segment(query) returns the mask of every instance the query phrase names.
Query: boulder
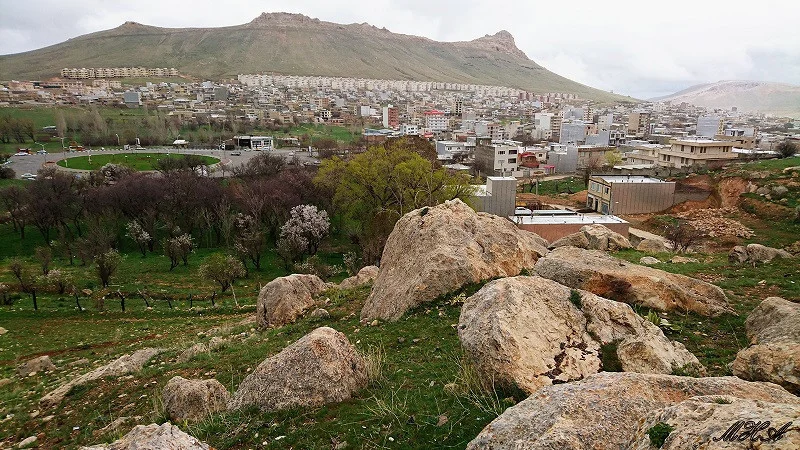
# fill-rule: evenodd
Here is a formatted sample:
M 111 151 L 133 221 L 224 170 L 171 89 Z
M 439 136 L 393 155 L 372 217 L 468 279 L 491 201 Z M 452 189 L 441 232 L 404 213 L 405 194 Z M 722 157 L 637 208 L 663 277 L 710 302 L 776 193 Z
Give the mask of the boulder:
M 637 245 L 636 250 L 637 250 L 649 253 L 658 253 L 669 252 L 670 250 L 664 242 L 660 240 L 647 238 L 649 239 L 644 239 Z
M 131 373 L 137 372 L 152 358 L 163 351 L 163 349 L 157 348 L 144 348 L 133 353 L 124 355 L 109 363 L 71 380 L 45 395 L 40 400 L 40 407 L 43 409 L 56 406 L 61 402 L 66 394 L 74 387 L 105 377 L 117 377 Z
M 349 398 L 357 391 L 367 386 L 366 363 L 344 334 L 328 327 L 319 327 L 286 348 L 276 355 L 265 360 L 249 375 L 244 379 L 228 405 L 228 409 L 236 409 L 252 405 L 257 406 L 266 412 L 298 407 L 316 407 L 326 404 L 340 402 Z
M 35 372 L 42 372 L 55 370 L 56 368 L 49 356 L 45 355 L 27 361 L 18 366 L 16 370 L 18 377 L 26 377 Z
M 661 261 L 657 258 L 650 256 L 646 256 L 641 258 L 640 257 L 639 263 L 645 265 L 649 265 L 661 263 Z
M 751 346 L 738 352 L 732 366 L 734 375 L 744 379 L 755 381 L 770 381 L 781 385 L 793 393 L 800 394 L 800 305 L 778 297 L 771 297 L 764 300 L 748 317 L 746 323 L 746 331 L 751 340 Z
M 788 252 L 784 250 L 765 246 L 760 244 L 753 244 L 755 243 L 746 245 L 746 251 L 748 256 L 747 261 L 758 263 L 763 262 L 768 262 L 776 258 L 792 258 L 793 256 Z
M 636 450 L 652 450 L 650 438 L 648 431 L 660 423 L 669 425 L 673 428 L 660 448 L 664 450 L 692 450 L 700 448 L 767 448 L 771 450 L 795 450 L 800 448 L 800 433 L 790 425 L 800 420 L 800 405 L 793 403 L 776 403 L 759 400 L 737 398 L 724 396 L 702 396 L 694 397 L 651 413 L 638 428 L 628 448 Z M 734 424 L 752 420 L 769 420 L 769 425 L 745 439 L 748 444 L 738 443 L 746 428 L 740 428 L 732 434 L 729 431 Z M 749 442 L 764 442 L 763 446 L 748 446 Z M 771 440 L 771 438 L 779 435 L 779 439 Z
M 38 439 L 36 435 L 34 435 L 26 438 L 21 441 L 17 444 L 17 448 L 27 448 L 31 446 L 36 443 Z
M 748 255 L 745 246 L 734 246 L 730 251 L 728 255 L 728 260 L 732 263 L 736 263 L 740 264 L 746 262 L 748 259 Z
M 670 260 L 671 263 L 676 264 L 695 263 L 699 262 L 699 260 L 695 258 L 686 257 L 678 255 L 674 255 Z
M 571 246 L 588 249 L 607 251 L 615 251 L 621 249 L 633 248 L 630 241 L 625 237 L 600 224 L 593 224 L 584 226 L 577 232 L 566 236 L 552 243 L 549 248 L 555 248 L 567 246 Z
M 309 316 L 310 318 L 316 320 L 323 320 L 325 319 L 330 318 L 330 314 L 326 309 L 320 308 L 316 308 Z
M 261 327 L 272 327 L 281 326 L 293 322 L 309 308 L 314 305 L 314 298 L 328 287 L 325 282 L 316 275 L 302 274 L 295 274 L 277 278 L 266 284 L 261 290 L 258 297 L 256 315 L 258 323 Z
M 0 327 L 0 336 L 1 336 L 7 333 L 8 330 L 3 327 Z
M 547 386 L 506 411 L 483 429 L 479 435 L 468 445 L 467 449 L 482 449 L 573 450 L 593 448 L 626 449 L 639 439 L 637 433 L 639 426 L 651 413 L 698 396 L 725 396 L 767 402 L 800 405 L 800 400 L 777 385 L 769 383 L 748 382 L 735 377 L 717 377 L 699 378 L 619 372 L 601 372 L 576 382 Z
M 465 351 L 475 363 L 478 370 L 486 379 L 490 379 L 502 386 L 520 389 L 529 394 L 547 385 L 581 379 L 602 369 L 600 350 L 602 345 L 617 343 L 617 356 L 624 370 L 668 374 L 678 367 L 692 366 L 701 371 L 702 367 L 697 359 L 682 344 L 669 341 L 660 329 L 634 312 L 629 305 L 599 297 L 589 292 L 572 290 L 554 281 L 538 277 L 519 276 L 492 281 L 464 302 L 458 326 L 459 337 Z
M 374 282 L 378 275 L 380 269 L 376 266 L 367 266 L 360 269 L 356 275 L 345 279 L 339 285 L 339 289 L 348 289 L 357 287 Z
M 775 198 L 779 199 L 782 198 L 788 194 L 789 190 L 786 186 L 778 185 L 771 188 L 771 195 Z
M 163 391 L 164 407 L 170 419 L 177 422 L 201 420 L 208 415 L 217 412 L 226 410 L 230 395 L 226 388 L 216 379 L 200 380 L 192 380 L 176 376 L 168 381 Z
M 388 238 L 381 261 L 381 269 L 361 313 L 361 319 L 365 321 L 376 319 L 396 321 L 409 309 L 470 284 L 493 278 L 513 276 L 533 267 L 539 257 L 547 253 L 540 237 L 533 233 L 518 229 L 512 222 L 505 218 L 485 213 L 478 213 L 457 198 L 437 206 L 418 209 L 408 213 L 399 220 Z
M 200 354 L 209 352 L 209 349 L 207 345 L 203 343 L 196 343 L 184 351 L 179 355 L 177 359 L 177 363 L 184 363 L 190 360 L 196 356 Z
M 574 289 L 583 289 L 603 297 L 631 304 L 636 304 L 663 311 L 675 310 L 684 311 L 693 311 L 701 315 L 715 316 L 732 311 L 722 289 L 709 283 L 682 275 L 674 274 L 653 268 L 629 263 L 600 251 L 579 249 L 574 247 L 564 247 L 553 250 L 545 257 L 539 259 L 534 269 L 534 273 L 545 278 L 551 279 Z
M 104 444 L 87 447 L 81 447 L 81 450 L 210 450 L 209 445 L 187 434 L 175 426 L 168 422 L 161 425 L 151 424 L 146 426 L 142 425 L 138 425 L 134 428 L 122 438 L 110 444 Z
M 12 380 L 8 378 L 0 378 L 0 388 L 1 388 L 12 383 Z

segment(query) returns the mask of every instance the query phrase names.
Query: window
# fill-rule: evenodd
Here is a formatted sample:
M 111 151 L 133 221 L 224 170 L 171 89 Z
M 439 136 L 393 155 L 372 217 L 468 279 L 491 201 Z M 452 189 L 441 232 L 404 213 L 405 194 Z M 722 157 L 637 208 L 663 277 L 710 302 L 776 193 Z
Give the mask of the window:
M 509 150 L 509 154 L 517 154 L 517 150 Z
M 505 155 L 506 152 L 503 150 L 497 152 L 499 156 L 500 155 Z
M 515 164 L 516 162 L 516 158 L 509 158 L 508 161 L 509 164 Z

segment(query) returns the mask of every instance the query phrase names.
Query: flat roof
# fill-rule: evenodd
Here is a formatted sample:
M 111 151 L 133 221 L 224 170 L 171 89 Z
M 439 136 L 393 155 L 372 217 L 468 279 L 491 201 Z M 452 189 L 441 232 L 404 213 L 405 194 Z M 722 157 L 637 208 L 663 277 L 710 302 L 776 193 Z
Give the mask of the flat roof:
M 490 176 L 486 178 L 488 179 L 487 180 L 499 181 L 504 180 L 512 180 L 516 181 L 516 178 L 514 177 L 508 177 L 494 176 Z
M 516 224 L 521 225 L 545 225 L 568 224 L 585 224 L 583 225 L 596 224 L 627 223 L 628 222 L 616 216 L 612 215 L 577 214 L 575 215 L 532 216 L 510 216 L 509 219 Z
M 633 175 L 595 175 L 590 178 L 598 178 L 610 183 L 664 183 L 667 181 L 649 176 Z

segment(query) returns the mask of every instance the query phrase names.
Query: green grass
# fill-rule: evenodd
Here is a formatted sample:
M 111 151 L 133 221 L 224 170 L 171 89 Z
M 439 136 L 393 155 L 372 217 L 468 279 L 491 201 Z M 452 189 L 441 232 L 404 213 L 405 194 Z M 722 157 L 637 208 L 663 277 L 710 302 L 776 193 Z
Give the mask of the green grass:
M 313 124 L 303 124 L 291 128 L 288 134 L 278 131 L 267 132 L 268 135 L 272 135 L 277 139 L 284 137 L 300 137 L 306 134 L 310 136 L 312 140 L 316 138 L 326 138 L 333 139 L 341 143 L 347 144 L 351 143 L 359 137 L 361 133 L 352 131 L 349 128 L 337 126 Z
M 57 162 L 58 166 L 84 170 L 96 170 L 109 163 L 124 165 L 136 170 L 154 170 L 154 166 L 155 162 L 163 158 L 178 158 L 183 156 L 179 154 L 153 153 L 120 153 L 116 154 L 101 154 L 86 156 L 75 157 L 61 160 Z M 220 159 L 209 156 L 201 156 L 207 165 L 212 165 L 218 163 Z
M 557 180 L 542 181 L 539 183 L 538 194 L 546 196 L 553 196 L 564 193 L 573 194 L 585 190 L 582 178 L 578 177 L 570 177 Z M 524 187 L 524 192 L 535 193 L 536 189 L 535 182 L 532 186 L 527 183 Z

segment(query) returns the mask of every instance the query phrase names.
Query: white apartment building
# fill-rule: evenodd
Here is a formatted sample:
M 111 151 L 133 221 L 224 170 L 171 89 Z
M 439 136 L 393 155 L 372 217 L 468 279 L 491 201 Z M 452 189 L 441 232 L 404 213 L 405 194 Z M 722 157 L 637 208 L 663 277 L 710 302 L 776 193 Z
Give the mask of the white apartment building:
M 683 139 L 672 139 L 670 142 L 671 145 L 669 149 L 662 149 L 660 152 L 659 164 L 666 167 L 682 168 L 687 167 L 710 168 L 719 167 L 737 158 L 737 154 L 732 152 L 733 142 L 722 141 L 713 139 L 695 138 L 685 138 Z
M 417 125 L 409 124 L 402 124 L 401 123 L 399 133 L 400 131 L 400 135 L 407 136 L 405 135 L 412 136 L 417 136 L 421 133 L 419 133 L 419 128 Z
M 448 128 L 448 120 L 444 113 L 440 111 L 436 110 L 429 110 L 424 113 L 425 119 L 425 127 L 430 130 L 435 132 L 438 131 L 446 131 Z

